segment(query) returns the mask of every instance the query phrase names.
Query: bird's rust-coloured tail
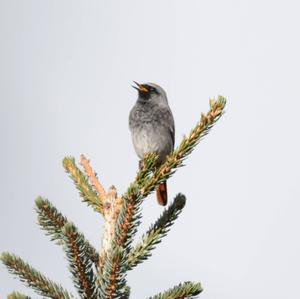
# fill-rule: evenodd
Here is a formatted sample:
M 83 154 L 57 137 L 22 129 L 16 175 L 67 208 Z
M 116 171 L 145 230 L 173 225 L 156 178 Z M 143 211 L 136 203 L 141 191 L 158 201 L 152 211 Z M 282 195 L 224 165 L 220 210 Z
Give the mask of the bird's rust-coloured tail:
M 168 198 L 167 191 L 167 185 L 166 181 L 159 185 L 159 186 L 156 191 L 157 199 L 158 203 L 163 206 L 165 206 L 167 203 Z

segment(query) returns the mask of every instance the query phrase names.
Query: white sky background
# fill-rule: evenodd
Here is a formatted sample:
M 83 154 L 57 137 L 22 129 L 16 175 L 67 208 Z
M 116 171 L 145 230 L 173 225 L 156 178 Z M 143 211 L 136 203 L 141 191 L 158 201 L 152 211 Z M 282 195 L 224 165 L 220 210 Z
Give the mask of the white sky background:
M 169 198 L 181 191 L 188 199 L 186 208 L 168 235 L 153 253 L 153 257 L 128 274 L 133 299 L 145 298 L 185 280 L 200 281 L 205 290 L 199 297 L 205 299 L 283 299 L 300 299 L 299 281 L 300 277 L 299 158 L 299 81 L 300 53 L 299 30 L 300 26 L 298 1 L 157 1 L 63 1 L 29 1 L 1 0 L 0 5 L 0 98 L 1 170 L 0 251 L 11 251 L 22 257 L 51 278 L 74 292 L 63 252 L 38 228 L 33 208 L 36 195 L 44 195 L 77 225 L 98 249 L 104 221 L 81 201 L 76 190 L 60 165 L 64 156 L 86 154 L 106 187 L 114 183 L 121 194 L 134 177 L 137 167 L 137 158 L 132 147 L 128 126 L 128 113 L 136 99 L 136 91 L 130 87 L 132 80 L 156 82 L 166 89 L 176 122 L 176 139 L 178 144 L 183 135 L 188 133 L 198 120 L 201 112 L 207 112 L 209 98 L 221 94 L 228 98 L 227 112 L 186 162 L 187 166 L 179 170 L 169 181 Z M 29 295 L 34 294 L 10 275 L 1 264 L 0 269 L 0 297 L 4 297 L 14 289 Z M 151 195 L 143 205 L 144 216 L 140 234 L 158 217 L 162 210 Z

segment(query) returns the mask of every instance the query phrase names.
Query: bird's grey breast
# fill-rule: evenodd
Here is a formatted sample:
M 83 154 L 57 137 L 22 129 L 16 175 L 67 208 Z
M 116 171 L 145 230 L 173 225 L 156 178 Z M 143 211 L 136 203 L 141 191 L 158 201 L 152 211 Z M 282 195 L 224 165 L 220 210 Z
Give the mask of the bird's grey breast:
M 159 154 L 161 162 L 163 161 L 168 154 L 173 150 L 174 144 L 174 123 L 172 114 L 168 106 L 161 106 L 148 102 L 141 103 L 138 101 L 130 112 L 129 121 L 129 125 L 132 135 L 132 139 L 135 150 L 141 159 L 146 153 L 155 152 Z

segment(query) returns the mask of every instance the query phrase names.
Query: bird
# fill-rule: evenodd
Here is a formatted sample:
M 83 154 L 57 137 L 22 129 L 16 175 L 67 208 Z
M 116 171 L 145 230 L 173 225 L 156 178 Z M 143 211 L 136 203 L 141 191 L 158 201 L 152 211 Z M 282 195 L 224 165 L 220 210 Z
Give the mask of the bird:
M 132 142 L 136 153 L 141 160 L 149 153 L 155 153 L 158 155 L 157 166 L 158 167 L 165 162 L 166 158 L 174 149 L 175 135 L 175 128 L 173 115 L 168 103 L 167 95 L 164 89 L 158 85 L 153 83 L 145 83 L 141 84 L 133 81 L 135 85 L 131 86 L 138 91 L 138 98 L 129 115 L 129 126 L 131 133 Z M 165 206 L 168 200 L 167 189 L 167 184 L 165 180 L 159 186 L 156 191 L 157 200 L 159 204 Z

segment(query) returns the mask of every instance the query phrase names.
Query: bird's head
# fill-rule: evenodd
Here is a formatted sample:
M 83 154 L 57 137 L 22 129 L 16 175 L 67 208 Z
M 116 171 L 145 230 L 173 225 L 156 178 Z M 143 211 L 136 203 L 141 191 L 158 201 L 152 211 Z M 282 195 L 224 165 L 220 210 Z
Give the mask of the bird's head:
M 166 93 L 163 88 L 156 84 L 152 83 L 145 83 L 141 84 L 134 81 L 132 81 L 136 84 L 131 86 L 136 89 L 138 92 L 140 102 L 141 101 L 149 101 L 166 103 L 167 101 L 167 97 Z

